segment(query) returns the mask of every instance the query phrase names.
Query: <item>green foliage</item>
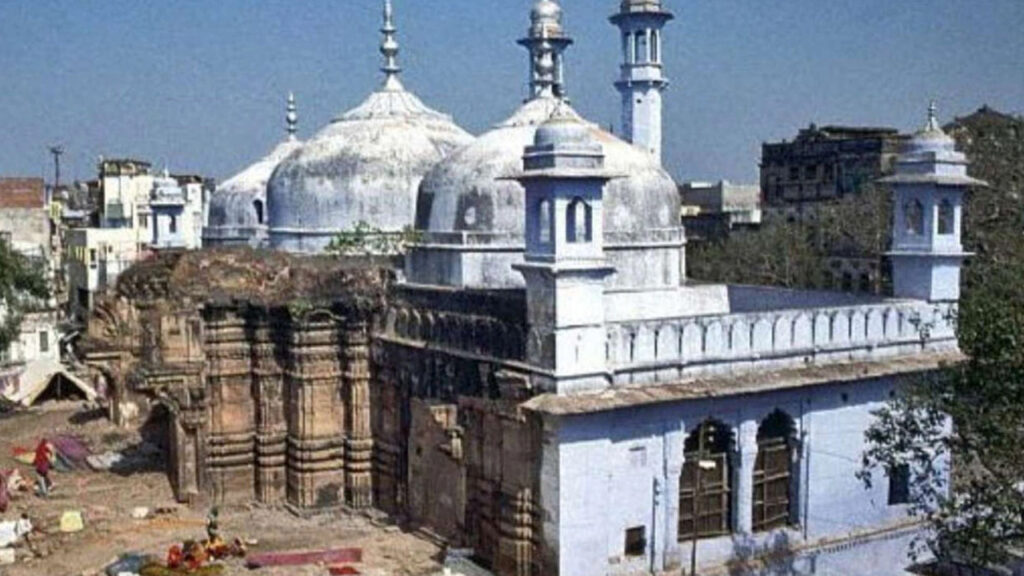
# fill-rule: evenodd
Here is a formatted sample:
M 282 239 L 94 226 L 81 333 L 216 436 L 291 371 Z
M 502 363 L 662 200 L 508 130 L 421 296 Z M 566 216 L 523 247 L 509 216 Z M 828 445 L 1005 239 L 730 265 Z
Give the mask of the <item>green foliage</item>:
M 870 486 L 878 470 L 889 470 L 907 464 L 913 472 L 910 511 L 926 520 L 932 529 L 922 543 L 942 557 L 953 557 L 977 566 L 985 566 L 1005 560 L 1009 551 L 1024 547 L 1024 492 L 1024 459 L 1019 451 L 1024 444 L 1024 287 L 1019 280 L 1024 276 L 1024 258 L 1009 266 L 978 266 L 977 283 L 962 301 L 958 322 L 960 344 L 968 360 L 909 384 L 894 400 L 875 413 L 876 420 L 867 433 L 868 448 L 865 453 L 861 478 Z M 947 481 L 949 462 L 953 463 L 952 487 Z
M 688 273 L 691 277 L 702 280 L 738 284 L 768 285 L 795 288 L 813 285 L 820 276 L 825 255 L 813 240 L 814 230 L 808 226 L 772 220 L 756 231 L 737 231 L 723 241 L 698 244 L 688 251 Z
M 831 256 L 871 256 L 880 258 L 890 243 L 891 200 L 889 190 L 871 185 L 864 187 L 861 193 L 816 208 L 799 221 L 788 222 L 778 217 L 768 218 L 759 230 L 738 230 L 720 241 L 688 246 L 688 276 L 704 281 L 778 286 L 788 288 L 818 288 Z
M 415 243 L 420 235 L 410 227 L 406 227 L 400 233 L 389 233 L 375 227 L 364 221 L 359 221 L 351 230 L 343 231 L 333 238 L 327 248 L 327 252 L 333 254 L 341 256 L 361 256 L 394 255 L 404 254 L 410 244 Z
M 26 313 L 31 311 L 37 306 L 39 301 L 49 297 L 49 288 L 45 277 L 43 263 L 34 261 L 13 249 L 6 240 L 0 239 L 0 351 L 6 351 L 12 342 L 18 338 L 21 324 Z

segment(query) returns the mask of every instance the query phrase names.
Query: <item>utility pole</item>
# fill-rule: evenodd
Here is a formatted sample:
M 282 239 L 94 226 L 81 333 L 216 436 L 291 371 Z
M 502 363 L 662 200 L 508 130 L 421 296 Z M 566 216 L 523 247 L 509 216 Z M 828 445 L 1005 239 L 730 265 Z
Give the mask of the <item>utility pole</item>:
M 55 193 L 60 185 L 61 170 L 60 159 L 65 152 L 64 146 L 60 144 L 57 144 L 49 147 L 49 152 L 53 155 L 55 168 L 55 175 L 53 189 Z

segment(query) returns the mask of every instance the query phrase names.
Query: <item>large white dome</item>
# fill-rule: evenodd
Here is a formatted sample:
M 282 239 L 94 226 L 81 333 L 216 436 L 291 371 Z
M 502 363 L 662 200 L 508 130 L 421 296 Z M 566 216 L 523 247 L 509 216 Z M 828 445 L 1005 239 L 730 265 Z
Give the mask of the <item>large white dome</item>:
M 521 185 L 510 178 L 521 171 L 524 148 L 532 144 L 538 126 L 550 117 L 559 101 L 553 98 L 539 98 L 527 102 L 508 119 L 435 166 L 423 179 L 417 209 L 417 229 L 427 232 L 480 232 L 522 237 L 524 223 L 524 191 Z M 626 175 L 611 181 L 604 192 L 605 230 L 612 233 L 642 233 L 648 230 L 678 226 L 679 200 L 676 184 L 654 157 L 606 132 L 595 125 L 589 124 L 593 137 L 603 146 L 606 167 L 610 172 Z
M 352 229 L 361 221 L 385 232 L 398 232 L 413 224 L 416 194 L 422 177 L 437 163 L 457 148 L 471 141 L 472 137 L 452 122 L 450 118 L 427 107 L 414 95 L 393 82 L 373 94 L 361 105 L 337 118 L 277 167 L 268 186 L 269 229 L 271 247 L 298 252 L 317 252 L 322 250 L 338 232 Z
M 548 119 L 559 105 L 568 107 L 555 97 L 540 97 L 528 101 L 508 119 L 436 165 L 422 180 L 417 205 L 416 228 L 424 234 L 424 246 L 412 255 L 410 277 L 423 283 L 461 283 L 457 280 L 447 282 L 436 270 L 446 270 L 465 279 L 469 270 L 427 255 L 431 246 L 457 237 L 460 242 L 480 247 L 479 260 L 487 261 L 492 253 L 506 259 L 483 267 L 488 270 L 478 283 L 485 286 L 515 286 L 521 284 L 521 278 L 507 263 L 510 252 L 523 252 L 525 190 L 512 177 L 521 171 L 524 148 L 533 143 L 538 126 Z M 604 231 L 610 259 L 620 268 L 614 284 L 624 287 L 679 284 L 682 232 L 679 220 L 679 197 L 676 184 L 652 155 L 602 130 L 594 124 L 588 124 L 594 138 L 603 148 L 606 170 L 624 177 L 614 179 L 606 186 L 604 196 Z M 652 244 L 664 244 L 669 251 L 675 245 L 675 256 L 640 251 Z M 463 280 L 465 285 L 476 281 Z

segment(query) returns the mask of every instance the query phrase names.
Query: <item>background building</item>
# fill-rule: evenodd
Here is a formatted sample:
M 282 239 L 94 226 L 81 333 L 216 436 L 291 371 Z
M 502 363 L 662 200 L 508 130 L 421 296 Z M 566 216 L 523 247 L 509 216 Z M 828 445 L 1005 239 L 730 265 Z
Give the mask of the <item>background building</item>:
M 69 305 L 71 318 L 83 321 L 93 306 L 95 294 L 115 282 L 118 276 L 140 259 L 135 231 L 129 228 L 80 228 L 70 230 L 67 235 L 66 272 L 69 291 Z
M 807 129 L 800 130 L 795 140 L 763 144 L 760 170 L 765 209 L 770 217 L 778 215 L 789 218 L 813 217 L 813 207 L 860 192 L 862 188 L 891 173 L 902 142 L 906 140 L 896 129 L 863 127 L 833 126 L 818 127 L 812 123 Z
M 0 397 L 13 402 L 31 403 L 54 378 L 76 379 L 61 364 L 62 335 L 58 327 L 58 308 L 56 299 L 51 296 L 45 299 L 33 300 L 26 311 L 20 327 L 19 335 L 6 350 L 0 350 Z M 43 178 L 0 178 L 0 238 L 41 268 L 48 283 L 52 288 L 56 274 L 61 271 L 55 269 L 51 244 L 54 231 Z M 0 317 L 8 312 L 0 307 Z
M 681 217 L 686 230 L 688 242 L 720 239 L 737 229 L 756 229 L 762 223 L 761 190 L 757 185 L 734 184 L 724 180 L 716 183 L 706 182 L 687 182 L 679 186 L 681 198 Z

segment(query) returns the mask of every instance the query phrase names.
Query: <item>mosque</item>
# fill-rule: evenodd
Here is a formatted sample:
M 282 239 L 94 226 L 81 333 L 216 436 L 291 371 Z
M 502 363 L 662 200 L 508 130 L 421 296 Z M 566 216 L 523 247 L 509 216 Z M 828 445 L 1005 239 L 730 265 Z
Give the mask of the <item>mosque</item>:
M 402 518 L 466 548 L 499 575 L 591 576 L 727 570 L 785 559 L 790 574 L 903 574 L 909 543 L 919 530 L 907 507 L 913 470 L 886 470 L 870 489 L 856 477 L 872 412 L 884 404 L 901 384 L 961 358 L 952 319 L 959 299 L 962 199 L 966 187 L 983 184 L 966 176 L 966 161 L 939 127 L 934 108 L 887 181 L 895 193 L 892 298 L 699 283 L 687 279 L 677 185 L 660 165 L 664 27 L 674 18 L 660 0 L 622 0 L 610 22 L 619 29 L 623 136 L 612 135 L 576 113 L 566 98 L 563 54 L 573 44 L 555 0 L 537 0 L 522 44 L 530 55 L 529 98 L 509 117 L 476 138 L 421 101 L 401 83 L 392 2 L 385 0 L 382 83 L 360 106 L 339 116 L 304 143 L 295 139 L 295 100 L 289 100 L 287 137 L 270 155 L 223 184 L 212 199 L 207 243 L 269 247 L 263 258 L 288 258 L 266 285 L 277 286 L 282 275 L 320 279 L 283 304 L 234 291 L 229 299 L 197 293 L 170 303 L 175 278 L 195 256 L 184 255 L 162 272 L 151 267 L 126 276 L 117 298 L 99 305 L 88 334 L 105 342 L 86 357 L 110 382 L 118 407 L 131 402 L 168 413 L 172 486 L 184 502 L 205 494 L 217 501 L 282 503 L 298 511 L 342 505 Z M 381 235 L 416 230 L 400 270 L 350 267 L 320 254 L 334 237 L 363 221 Z

